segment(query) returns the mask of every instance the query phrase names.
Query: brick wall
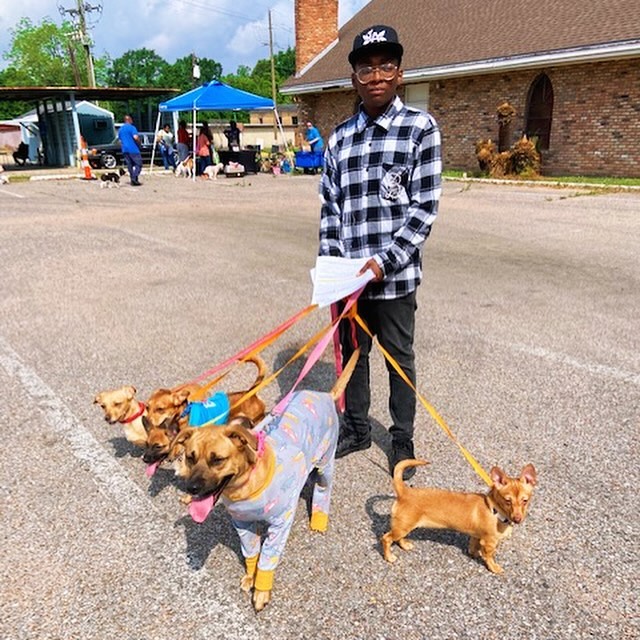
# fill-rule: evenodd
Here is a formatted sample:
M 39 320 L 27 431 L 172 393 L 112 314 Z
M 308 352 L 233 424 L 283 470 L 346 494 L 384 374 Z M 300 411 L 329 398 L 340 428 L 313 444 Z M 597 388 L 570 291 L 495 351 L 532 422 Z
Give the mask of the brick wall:
M 338 37 L 338 0 L 295 0 L 296 65 L 296 72 L 298 72 Z
M 512 127 L 514 138 L 518 137 L 525 127 L 526 101 L 531 84 L 542 70 L 550 77 L 554 93 L 553 117 L 549 150 L 542 153 L 544 175 L 640 176 L 640 59 L 630 60 L 548 68 L 507 74 L 497 74 L 435 81 L 430 84 L 430 110 L 441 126 L 443 138 L 443 159 L 446 168 L 473 171 L 478 169 L 474 148 L 475 141 L 482 138 L 498 139 L 497 106 L 508 100 L 517 111 Z M 355 91 L 346 91 L 300 97 L 301 115 L 316 122 L 325 138 L 336 124 L 351 114 L 356 100 Z

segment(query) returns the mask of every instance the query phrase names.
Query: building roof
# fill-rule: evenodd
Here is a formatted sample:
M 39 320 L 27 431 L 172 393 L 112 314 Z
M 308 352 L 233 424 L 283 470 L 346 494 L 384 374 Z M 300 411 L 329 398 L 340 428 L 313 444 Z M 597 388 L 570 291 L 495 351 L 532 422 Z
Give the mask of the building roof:
M 139 99 L 154 96 L 162 97 L 178 93 L 178 89 L 164 88 L 114 87 L 94 87 L 7 87 L 1 86 L 0 91 L 0 101 L 22 100 L 21 101 L 56 99 L 61 100 L 67 100 L 72 93 L 76 100 L 120 100 Z
M 396 28 L 405 51 L 403 61 L 405 80 L 439 78 L 520 68 L 640 55 L 640 23 L 637 0 L 493 0 L 373 0 L 340 29 L 338 39 L 302 71 L 299 76 L 290 78 L 281 89 L 282 93 L 301 93 L 351 86 L 351 70 L 347 58 L 355 36 L 368 25 L 387 24 Z

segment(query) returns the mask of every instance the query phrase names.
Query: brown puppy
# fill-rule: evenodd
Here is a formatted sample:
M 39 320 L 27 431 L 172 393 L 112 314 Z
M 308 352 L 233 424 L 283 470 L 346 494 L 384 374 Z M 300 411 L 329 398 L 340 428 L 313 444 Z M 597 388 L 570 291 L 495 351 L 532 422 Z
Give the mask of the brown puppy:
M 180 430 L 188 425 L 188 416 L 184 413 L 188 403 L 200 388 L 197 384 L 191 384 L 177 387 L 173 389 L 159 389 L 153 392 L 147 402 L 147 416 L 143 421 L 143 425 L 146 432 L 147 444 L 143 459 L 150 465 L 147 469 L 147 475 L 153 475 L 157 467 L 169 454 L 172 441 Z M 257 377 L 249 389 L 227 394 L 230 406 L 229 418 L 241 415 L 245 416 L 254 424 L 263 419 L 267 405 L 255 395 L 245 400 L 239 406 L 233 406 L 238 402 L 250 391 L 262 382 L 267 372 L 266 362 L 258 356 L 252 356 L 243 361 L 254 363 L 258 369 Z
M 417 527 L 457 530 L 470 536 L 469 553 L 474 557 L 481 557 L 490 571 L 497 574 L 504 572 L 494 558 L 497 546 L 501 540 L 511 534 L 511 525 L 521 523 L 526 516 L 529 503 L 537 478 L 535 467 L 531 463 L 524 467 L 519 478 L 509 477 L 499 467 L 493 467 L 490 472 L 493 485 L 487 494 L 471 493 L 460 493 L 434 488 L 411 488 L 402 481 L 403 470 L 408 467 L 429 464 L 420 460 L 406 460 L 398 464 L 394 470 L 393 485 L 397 498 L 392 507 L 391 530 L 383 536 L 381 541 L 385 560 L 395 562 L 398 558 L 390 551 L 394 541 L 404 550 L 410 550 L 414 545 L 404 537 Z
M 147 446 L 147 434 L 142 421 L 147 412 L 144 404 L 136 399 L 136 388 L 130 385 L 113 390 L 103 391 L 95 396 L 94 403 L 100 405 L 104 412 L 104 419 L 111 424 L 119 423 L 123 425 L 125 438 L 137 446 L 143 447 Z
M 241 588 L 248 593 L 253 588 L 253 604 L 256 611 L 262 610 L 270 600 L 274 573 L 293 523 L 300 493 L 311 472 L 315 469 L 310 526 L 312 530 L 325 531 L 328 525 L 328 514 L 339 427 L 335 401 L 342 393 L 352 373 L 359 354 L 357 349 L 330 393 L 299 391 L 293 394 L 283 414 L 275 417 L 261 432 L 250 431 L 251 423 L 244 417 L 235 418 L 227 425 L 183 429 L 176 438 L 172 450 L 177 475 L 185 480 L 187 490 L 193 497 L 189 510 L 195 521 L 202 523 L 220 496 L 237 528 L 246 565 L 246 573 L 241 582 Z M 261 543 L 260 526 L 263 522 L 266 526 L 266 538 Z

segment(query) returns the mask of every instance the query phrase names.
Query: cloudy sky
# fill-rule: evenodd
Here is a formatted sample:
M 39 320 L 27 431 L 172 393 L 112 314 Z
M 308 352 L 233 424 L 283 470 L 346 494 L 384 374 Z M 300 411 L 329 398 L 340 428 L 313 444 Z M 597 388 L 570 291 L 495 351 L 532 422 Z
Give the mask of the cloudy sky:
M 94 55 L 99 56 L 107 53 L 115 59 L 127 51 L 144 47 L 152 49 L 170 63 L 190 53 L 216 60 L 222 64 L 224 73 L 234 73 L 239 65 L 253 66 L 257 60 L 268 57 L 269 49 L 268 12 L 271 8 L 274 37 L 275 52 L 294 46 L 294 0 L 84 0 L 85 4 L 94 7 L 101 6 L 103 11 L 87 13 L 88 23 L 92 26 L 90 34 L 94 42 Z M 8 51 L 11 40 L 11 31 L 22 17 L 27 17 L 37 25 L 45 16 L 60 25 L 62 19 L 59 8 L 68 9 L 77 8 L 77 0 L 0 0 L 0 68 L 7 66 L 2 54 Z M 347 21 L 371 0 L 339 0 L 339 26 Z

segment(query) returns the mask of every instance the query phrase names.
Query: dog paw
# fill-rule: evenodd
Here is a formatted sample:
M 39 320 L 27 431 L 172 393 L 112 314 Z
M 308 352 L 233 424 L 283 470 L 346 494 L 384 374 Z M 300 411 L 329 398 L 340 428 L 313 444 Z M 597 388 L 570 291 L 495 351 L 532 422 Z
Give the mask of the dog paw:
M 256 612 L 263 610 L 270 601 L 271 591 L 265 591 L 255 590 L 253 597 L 253 605 Z
M 388 562 L 392 564 L 396 562 L 398 558 L 394 553 L 390 552 L 386 554 L 385 553 L 384 559 Z
M 318 511 L 312 513 L 310 524 L 310 529 L 314 531 L 322 532 L 326 532 L 328 527 L 328 514 Z
M 254 576 L 247 574 L 241 579 L 241 590 L 247 593 L 250 592 L 254 585 Z
M 405 551 L 409 551 L 413 549 L 414 548 L 414 544 L 410 541 L 405 539 L 401 539 L 397 541 L 397 543 L 400 548 Z
M 183 494 L 180 498 L 180 502 L 185 505 L 190 505 L 193 499 L 192 495 L 187 494 Z
M 500 575 L 504 573 L 504 571 L 502 567 L 495 562 L 493 561 L 491 562 L 487 562 L 486 564 L 489 571 L 497 575 Z

